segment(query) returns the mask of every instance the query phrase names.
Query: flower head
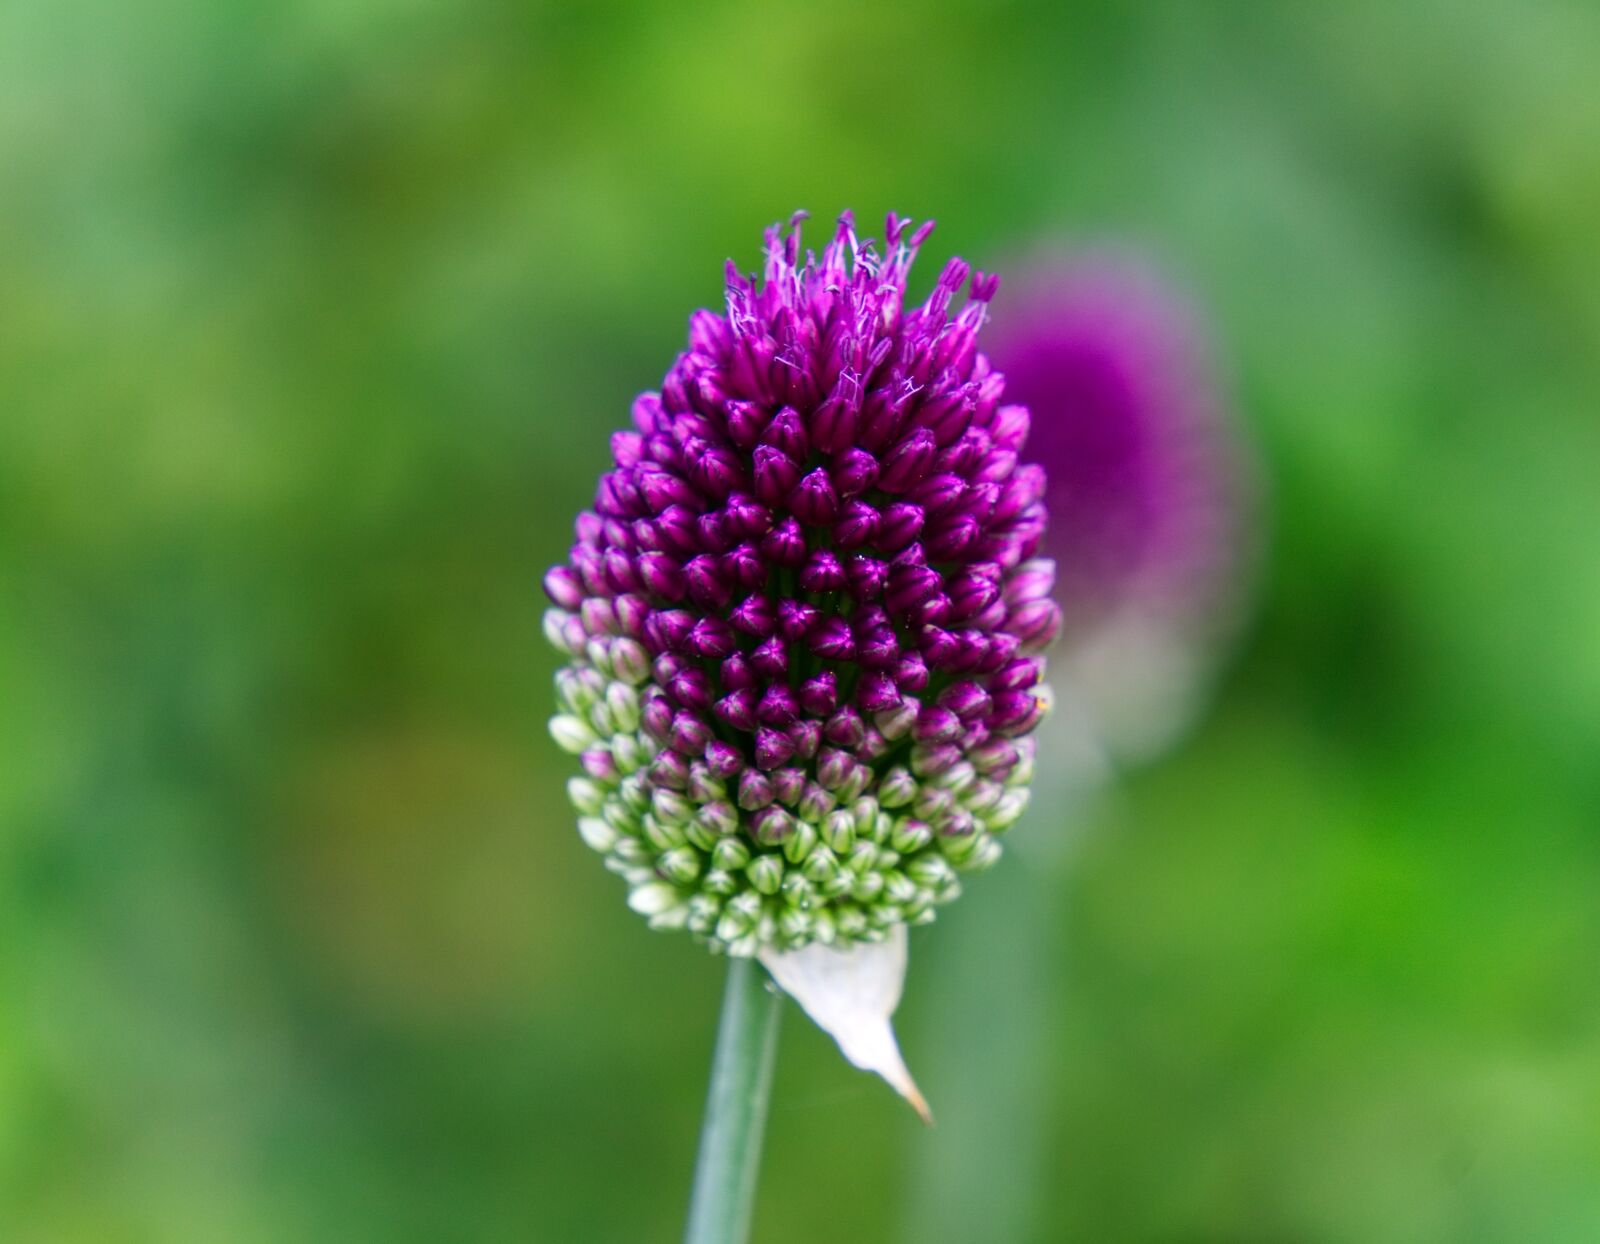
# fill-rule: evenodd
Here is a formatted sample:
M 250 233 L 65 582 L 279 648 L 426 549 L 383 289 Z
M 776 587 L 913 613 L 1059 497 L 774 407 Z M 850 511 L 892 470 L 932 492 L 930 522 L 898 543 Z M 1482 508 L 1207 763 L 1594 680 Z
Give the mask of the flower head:
M 632 429 L 612 436 L 614 468 L 600 479 L 593 510 L 580 515 L 570 559 L 547 574 L 546 635 L 570 659 L 556 678 L 561 707 L 551 732 L 585 770 L 568 785 L 583 837 L 630 886 L 630 904 L 658 927 L 683 927 L 731 953 L 880 939 L 899 922 L 923 923 L 959 892 L 958 873 L 994 863 L 1001 835 L 1022 811 L 1033 766 L 1030 733 L 1049 706 L 1038 656 L 1060 626 L 1050 562 L 1035 557 L 1045 532 L 1044 471 L 1019 461 L 1030 423 L 1026 408 L 1002 403 L 1005 382 L 976 345 L 997 280 L 951 259 L 924 304 L 906 306 L 906 274 L 931 227 L 889 216 L 883 251 L 858 239 L 847 213 L 820 258 L 800 250 L 800 220 L 767 231 L 764 281 L 728 269 L 726 314 L 700 311 L 690 318 L 689 343 L 656 391 L 635 400 Z
M 1035 262 L 996 320 L 992 356 L 1007 376 L 1008 393 L 1029 406 L 1035 418 L 1030 450 L 1050 473 L 1046 498 L 1053 520 L 1045 546 L 1058 567 L 1057 593 L 1067 619 L 1063 658 L 1069 681 L 1089 699 L 1112 743 L 1125 751 L 1147 750 L 1174 728 L 1190 683 L 1202 672 L 1214 641 L 1234 612 L 1244 559 L 1241 539 L 1248 489 L 1241 444 L 1226 417 L 1196 317 L 1170 288 L 1142 263 L 1103 257 L 1054 257 Z

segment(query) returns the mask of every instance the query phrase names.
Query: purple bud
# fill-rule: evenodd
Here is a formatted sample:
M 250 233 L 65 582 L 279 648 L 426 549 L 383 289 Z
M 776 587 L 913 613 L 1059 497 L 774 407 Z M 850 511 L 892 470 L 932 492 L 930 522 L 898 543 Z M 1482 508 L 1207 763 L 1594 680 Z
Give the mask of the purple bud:
M 772 772 L 769 776 L 772 781 L 776 800 L 787 806 L 793 806 L 799 799 L 806 782 L 806 774 L 804 770 L 791 766 L 786 766 Z
M 806 544 L 800 524 L 792 517 L 787 517 L 778 522 L 763 538 L 760 547 L 762 553 L 780 566 L 797 567 L 804 562 L 806 555 Z
M 803 478 L 788 494 L 788 505 L 792 512 L 805 524 L 815 526 L 831 523 L 838 511 L 838 496 L 826 470 L 819 467 Z
M 743 757 L 737 748 L 720 740 L 713 739 L 707 746 L 705 753 L 706 762 L 712 774 L 719 778 L 725 779 L 730 778 L 740 773 L 744 767 Z
M 836 459 L 831 472 L 832 483 L 841 497 L 854 497 L 869 490 L 879 478 L 880 468 L 876 458 L 864 449 L 851 448 Z
M 679 704 L 687 709 L 702 711 L 710 707 L 712 700 L 711 681 L 706 671 L 699 667 L 687 667 L 678 672 L 669 682 L 668 689 Z
M 648 604 L 643 597 L 636 594 L 625 594 L 617 598 L 613 603 L 616 611 L 619 627 L 623 633 L 636 639 L 642 637 L 644 625 L 650 613 Z
M 752 594 L 744 599 L 729 615 L 728 621 L 735 630 L 760 638 L 770 636 L 776 628 L 777 623 L 771 599 L 763 594 Z
M 805 602 L 792 599 L 784 599 L 778 603 L 777 629 L 783 639 L 792 642 L 804 637 L 816 623 L 820 615 L 818 608 Z
M 1055 638 L 1060 628 L 1061 616 L 1060 608 L 1054 600 L 1046 598 L 1026 602 L 1012 609 L 1008 618 L 1008 630 L 1018 638 L 1024 651 L 1033 652 L 1047 647 Z
M 753 687 L 745 687 L 732 692 L 716 702 L 712 708 L 717 718 L 733 729 L 748 732 L 756 727 L 755 709 L 758 702 L 758 695 Z
M 719 667 L 719 677 L 725 691 L 734 691 L 753 686 L 756 681 L 756 676 L 745 657 L 739 653 L 735 653 L 724 660 Z
M 787 645 L 776 636 L 764 641 L 754 649 L 750 656 L 751 666 L 759 675 L 769 679 L 780 679 L 788 677 L 789 655 Z
M 731 654 L 735 649 L 736 645 L 732 630 L 724 620 L 714 617 L 703 617 L 693 625 L 686 642 L 688 647 L 702 657 L 719 660 Z
M 940 561 L 957 561 L 977 542 L 983 527 L 977 518 L 967 515 L 957 515 L 942 522 L 926 536 L 925 544 L 929 558 Z
M 961 644 L 953 634 L 933 625 L 927 625 L 920 630 L 919 645 L 924 661 L 931 670 L 950 670 L 961 651 Z
M 726 554 L 723 564 L 724 572 L 746 593 L 754 591 L 765 585 L 767 574 L 767 563 L 754 544 L 747 542 L 738 545 Z
M 615 612 L 609 600 L 602 597 L 591 597 L 584 600 L 578 612 L 586 635 L 593 637 L 612 633 L 616 628 Z
M 764 774 L 752 769 L 747 769 L 740 775 L 737 793 L 737 806 L 746 811 L 755 811 L 766 807 L 772 803 L 775 794 L 771 780 Z
M 877 535 L 881 520 L 878 511 L 865 501 L 853 499 L 845 503 L 833 530 L 835 543 L 842 549 L 853 549 L 871 543 Z
M 854 767 L 854 760 L 847 752 L 833 748 L 824 748 L 819 752 L 817 766 L 817 780 L 823 788 L 833 791 L 849 776 Z
M 747 451 L 754 447 L 766 425 L 770 414 L 754 403 L 740 400 L 726 402 L 727 427 L 729 438 L 736 446 Z
M 899 707 L 902 697 L 893 679 L 884 671 L 870 671 L 861 675 L 856 694 L 856 701 L 862 711 L 868 713 L 877 713 Z
M 851 556 L 845 567 L 845 573 L 851 595 L 859 601 L 871 601 L 877 599 L 883 590 L 888 576 L 888 568 L 882 561 L 860 554 Z
M 787 729 L 787 733 L 795 748 L 795 755 L 800 759 L 809 761 L 815 756 L 822 740 L 822 728 L 819 722 L 808 719 L 802 719 L 791 724 Z
M 835 555 L 827 550 L 816 550 L 801 571 L 798 581 L 803 591 L 818 593 L 835 591 L 843 587 L 846 581 L 844 571 Z
M 752 497 L 742 492 L 735 492 L 729 496 L 724 511 L 730 529 L 736 532 L 742 538 L 754 538 L 765 534 L 772 525 L 771 512 Z
M 990 695 L 979 683 L 970 679 L 964 679 L 947 687 L 939 696 L 937 702 L 939 706 L 950 711 L 963 723 L 987 716 L 992 706 Z
M 761 769 L 769 770 L 775 769 L 784 764 L 794 755 L 795 747 L 792 741 L 786 734 L 773 729 L 762 727 L 756 731 L 755 752 L 756 765 Z
M 822 658 L 835 660 L 849 660 L 855 655 L 855 645 L 848 620 L 835 616 L 822 620 L 809 636 L 808 645 L 811 651 Z
M 950 474 L 936 474 L 928 477 L 909 492 L 909 500 L 923 507 L 925 514 L 930 518 L 936 517 L 955 507 L 961 499 L 967 485 L 960 477 Z
M 799 694 L 801 706 L 809 716 L 826 716 L 834 711 L 838 703 L 838 693 L 835 675 L 832 671 L 824 671 L 801 685 Z
M 684 568 L 684 575 L 687 580 L 691 597 L 702 607 L 718 610 L 725 608 L 732 596 L 731 587 L 721 569 L 718 558 L 710 555 L 701 555 L 692 559 Z
M 994 692 L 1017 690 L 1026 690 L 1034 686 L 1041 680 L 1043 671 L 1043 661 L 1038 658 L 1024 658 L 1009 663 L 993 675 L 990 682 L 990 689 Z
M 927 566 L 907 565 L 896 565 L 889 572 L 884 598 L 885 605 L 895 616 L 906 617 L 915 606 L 938 590 L 942 581 L 938 572 Z
M 811 423 L 812 440 L 816 448 L 827 453 L 839 452 L 853 443 L 856 431 L 858 416 L 857 410 L 838 398 L 829 398 L 814 412 Z
M 643 589 L 653 597 L 673 603 L 680 601 L 685 594 L 686 584 L 684 574 L 675 560 L 665 553 L 645 552 L 638 556 L 638 570 Z
M 620 775 L 615 759 L 609 751 L 602 749 L 591 749 L 583 752 L 579 757 L 581 766 L 592 777 L 601 782 L 610 783 L 616 782 Z
M 673 717 L 667 743 L 674 750 L 688 757 L 697 757 L 702 755 L 711 737 L 710 728 L 692 712 L 684 711 Z
M 765 692 L 756 710 L 757 719 L 766 725 L 781 728 L 787 727 L 797 719 L 799 714 L 799 705 L 793 692 L 786 684 L 771 684 Z
M 892 494 L 905 492 L 922 480 L 930 467 L 936 448 L 934 437 L 927 429 L 919 428 L 914 430 L 893 447 L 882 459 L 882 469 L 878 482 L 881 489 Z
M 575 572 L 566 566 L 557 566 L 548 571 L 544 579 L 544 589 L 552 601 L 563 608 L 576 609 L 585 597 L 581 581 Z
M 1037 700 L 1031 692 L 1022 690 L 1000 692 L 994 696 L 992 711 L 986 723 L 992 732 L 1003 735 L 1028 719 L 1035 711 Z
M 1044 598 L 1050 595 L 1055 584 L 1056 564 L 1052 559 L 1042 558 L 1032 560 L 1019 566 L 1006 580 L 1004 588 L 1004 597 L 1007 603 L 1013 605 Z
M 757 498 L 767 506 L 776 506 L 784 502 L 800 479 L 800 469 L 787 455 L 775 447 L 763 445 L 754 450 L 754 491 Z
M 915 694 L 926 688 L 929 678 L 928 668 L 920 653 L 912 652 L 905 654 L 896 665 L 893 672 L 894 682 L 904 692 Z
M 767 428 L 762 438 L 763 443 L 781 450 L 792 462 L 803 463 L 810 454 L 809 438 L 798 413 L 790 406 L 779 411 Z
M 865 736 L 865 728 L 860 715 L 852 708 L 847 706 L 838 710 L 825 724 L 823 734 L 828 741 L 842 748 L 851 748 L 857 746 Z
M 872 630 L 857 642 L 857 659 L 865 670 L 880 671 L 893 665 L 899 657 L 900 651 L 897 635 L 891 627 L 879 627 Z
M 876 541 L 878 548 L 887 553 L 896 553 L 908 546 L 920 535 L 925 523 L 925 515 L 920 507 L 910 503 L 896 502 L 882 511 L 880 527 Z

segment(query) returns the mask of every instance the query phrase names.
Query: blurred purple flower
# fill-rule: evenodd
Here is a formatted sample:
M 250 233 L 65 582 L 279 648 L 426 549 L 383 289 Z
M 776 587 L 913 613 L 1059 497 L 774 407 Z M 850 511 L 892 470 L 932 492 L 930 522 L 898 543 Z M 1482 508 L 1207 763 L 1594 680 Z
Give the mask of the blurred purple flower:
M 1007 394 L 1033 412 L 1030 454 L 1048 470 L 1046 503 L 1052 517 L 1044 546 L 1057 565 L 1055 595 L 1063 610 L 1065 684 L 1082 696 L 1115 749 L 1138 753 L 1160 745 L 1185 717 L 1219 640 L 1236 616 L 1248 548 L 1249 478 L 1242 446 L 1224 408 L 1196 315 L 1146 265 L 1125 259 L 1056 256 L 1027 266 L 994 312 L 991 357 L 1007 379 Z

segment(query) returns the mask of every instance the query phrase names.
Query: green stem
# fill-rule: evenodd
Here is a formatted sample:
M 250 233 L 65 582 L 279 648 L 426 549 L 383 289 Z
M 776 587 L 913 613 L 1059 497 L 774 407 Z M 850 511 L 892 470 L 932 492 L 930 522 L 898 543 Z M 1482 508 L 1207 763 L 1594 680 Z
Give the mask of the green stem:
M 769 1099 L 781 1010 L 781 995 L 767 987 L 765 972 L 750 958 L 732 958 L 730 962 L 712 1067 L 709 1092 L 701 1135 L 685 1244 L 744 1244 L 748 1236 Z

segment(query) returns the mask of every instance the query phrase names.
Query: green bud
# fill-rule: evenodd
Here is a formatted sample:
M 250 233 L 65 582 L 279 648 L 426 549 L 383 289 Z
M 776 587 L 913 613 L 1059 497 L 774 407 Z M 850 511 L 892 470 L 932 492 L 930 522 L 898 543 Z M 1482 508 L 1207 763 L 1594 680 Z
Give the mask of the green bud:
M 622 682 L 613 682 L 607 686 L 605 701 L 617 730 L 631 734 L 639 729 L 641 719 L 638 692 L 631 686 Z
M 610 680 L 612 674 L 608 642 L 603 638 L 597 636 L 588 638 L 584 646 L 583 655 L 591 668 L 599 672 L 603 679 Z
M 802 863 L 818 841 L 818 832 L 815 826 L 807 820 L 796 821 L 792 831 L 782 844 L 783 853 L 790 863 L 797 864 Z
M 731 804 L 723 800 L 716 800 L 702 806 L 696 814 L 696 820 L 710 833 L 718 837 L 725 837 L 735 833 L 739 825 L 739 815 Z
M 1007 791 L 990 811 L 982 817 L 984 826 L 992 832 L 1001 832 L 1013 825 L 1025 810 L 1029 801 L 1030 793 L 1026 788 L 1018 788 Z
M 597 782 L 587 777 L 572 777 L 567 784 L 567 791 L 570 802 L 576 811 L 582 815 L 594 816 L 599 814 L 606 798 L 605 791 Z
M 874 867 L 878 857 L 878 847 L 870 841 L 859 841 L 845 860 L 845 866 L 851 872 L 859 876 Z
M 896 808 L 911 803 L 918 793 L 918 784 L 910 772 L 903 765 L 896 765 L 888 771 L 879 785 L 877 796 L 880 804 L 885 808 Z
M 635 640 L 629 637 L 622 637 L 613 642 L 611 652 L 613 675 L 629 685 L 637 686 L 646 681 L 650 673 L 650 661 L 644 648 Z
M 920 850 L 932 841 L 933 831 L 926 822 L 913 818 L 899 818 L 890 836 L 890 844 L 895 851 L 906 854 Z
M 783 881 L 784 871 L 781 859 L 775 854 L 764 854 L 755 858 L 746 868 L 745 872 L 752 886 L 762 894 L 769 895 L 777 893 Z
M 617 732 L 617 725 L 613 719 L 608 706 L 604 701 L 599 701 L 592 706 L 588 713 L 588 720 L 591 727 L 599 738 L 608 739 Z
M 959 870 L 965 871 L 969 860 L 977 844 L 980 834 L 973 833 L 964 835 L 942 834 L 937 840 L 939 848 L 949 862 Z
M 685 896 L 673 886 L 659 881 L 634 887 L 628 897 L 628 906 L 637 913 L 648 916 L 655 916 L 685 904 Z
M 714 868 L 731 872 L 741 870 L 751 861 L 751 851 L 744 841 L 735 836 L 718 839 L 711 849 L 711 861 Z
M 851 850 L 855 841 L 855 821 L 850 812 L 843 809 L 838 809 L 828 814 L 822 823 L 820 835 L 822 841 L 835 852 L 845 853 Z
M 976 835 L 974 848 L 965 865 L 966 871 L 974 872 L 988 869 L 998 861 L 1004 850 L 996 839 L 987 834 Z
M 883 890 L 884 884 L 883 875 L 876 871 L 869 871 L 859 875 L 851 891 L 851 896 L 857 901 L 864 904 L 871 904 Z
M 651 787 L 643 774 L 636 773 L 624 777 L 618 788 L 618 793 L 632 809 L 640 813 L 646 811 L 650 805 Z
M 887 871 L 899 865 L 902 857 L 898 852 L 886 847 L 880 847 L 875 864 L 875 868 L 881 871 Z
M 817 885 L 824 886 L 840 873 L 839 864 L 834 852 L 824 845 L 818 845 L 809 854 L 802 867 L 804 875 Z
M 834 796 L 815 783 L 809 783 L 803 791 L 797 810 L 799 816 L 803 821 L 815 824 L 832 811 L 838 802 Z
M 892 742 L 907 737 L 918 718 L 918 707 L 915 701 L 907 699 L 897 708 L 879 712 L 874 715 L 874 723 L 884 738 Z
M 683 846 L 687 843 L 687 836 L 683 827 L 663 820 L 651 812 L 643 817 L 643 838 L 658 851 L 667 851 Z
M 993 807 L 1005 793 L 1004 787 L 998 783 L 986 778 L 978 778 L 962 794 L 962 803 L 972 814 L 980 816 Z
M 741 933 L 749 931 L 758 921 L 762 911 L 762 905 L 760 896 L 750 891 L 746 891 L 727 901 L 724 907 L 725 915 L 734 917 L 738 920 Z
M 606 800 L 602 810 L 603 817 L 618 833 L 633 836 L 640 834 L 643 829 L 643 818 L 620 797 L 614 796 Z
M 871 925 L 880 930 L 885 930 L 900 922 L 903 918 L 903 911 L 899 905 L 891 903 L 877 903 L 868 909 L 868 918 Z
M 549 728 L 552 738 L 563 750 L 576 755 L 594 746 L 598 740 L 588 726 L 578 717 L 568 714 L 558 714 L 549 722 Z
M 704 893 L 696 893 L 687 901 L 688 915 L 686 927 L 695 934 L 705 936 L 712 932 L 721 913 L 721 903 L 714 897 Z
M 1036 762 L 1034 749 L 1022 746 L 1020 759 L 1006 779 L 1005 785 L 1015 790 L 1031 786 L 1035 775 Z
M 699 877 L 701 865 L 701 857 L 693 848 L 685 846 L 670 850 L 661 855 L 657 862 L 657 868 L 668 880 L 680 886 L 689 886 Z
M 603 854 L 611 850 L 616 844 L 620 836 L 615 829 L 602 819 L 590 815 L 578 818 L 577 826 L 581 839 L 592 849 Z
M 881 874 L 884 878 L 884 893 L 888 900 L 896 904 L 905 905 L 915 901 L 919 887 L 902 870 L 894 869 Z
M 872 775 L 870 770 L 865 764 L 857 764 L 834 792 L 840 803 L 847 803 L 859 797 L 870 783 Z
M 547 642 L 561 653 L 573 655 L 572 649 L 567 641 L 565 633 L 565 624 L 571 616 L 570 612 L 557 608 L 550 608 L 545 611 L 542 620 L 542 627 Z
M 592 690 L 580 676 L 579 671 L 571 667 L 563 667 L 555 674 L 555 682 L 558 698 L 569 713 L 582 717 L 596 700 Z
M 778 918 L 778 928 L 781 935 L 788 944 L 795 945 L 802 943 L 812 930 L 813 920 L 810 912 L 792 906 Z
M 941 886 L 955 879 L 955 874 L 948 862 L 940 855 L 928 851 L 917 856 L 907 864 L 906 873 L 916 884 L 937 890 Z
M 911 809 L 918 818 L 928 821 L 939 821 L 955 806 L 956 799 L 952 792 L 932 786 L 922 788 Z
M 655 789 L 652 795 L 652 811 L 659 820 L 680 827 L 688 823 L 695 810 L 681 794 L 666 788 L 662 787 Z
M 789 906 L 809 909 L 816 899 L 816 887 L 803 873 L 790 870 L 785 876 L 781 888 L 782 897 Z
M 653 854 L 650 848 L 639 839 L 630 837 L 619 837 L 611 851 L 611 856 L 631 866 L 640 867 L 650 867 L 653 863 Z
M 815 940 L 825 945 L 833 945 L 837 939 L 837 926 L 832 913 L 827 908 L 819 908 L 810 913 L 812 920 L 812 935 Z
M 838 908 L 835 915 L 838 934 L 846 940 L 859 938 L 868 928 L 866 916 L 858 906 L 846 905 Z
M 967 788 L 976 778 L 976 770 L 970 762 L 963 759 L 932 779 L 932 784 L 938 788 L 958 794 Z
M 702 888 L 709 893 L 724 896 L 734 894 L 738 887 L 738 882 L 732 873 L 724 870 L 714 869 L 706 873 L 701 882 Z

